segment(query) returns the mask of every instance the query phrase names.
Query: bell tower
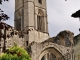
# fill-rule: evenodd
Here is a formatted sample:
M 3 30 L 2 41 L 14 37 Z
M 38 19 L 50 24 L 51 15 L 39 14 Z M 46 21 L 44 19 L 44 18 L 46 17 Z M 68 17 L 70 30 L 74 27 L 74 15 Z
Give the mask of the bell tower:
M 49 38 L 48 27 L 47 12 L 46 4 L 46 0 L 15 0 L 15 21 L 14 19 L 15 24 L 13 25 L 15 25 L 15 29 L 19 31 L 20 30 L 28 33 L 24 34 L 24 38 L 27 46 L 29 43 L 30 43 L 34 41 L 37 42 L 41 42 Z

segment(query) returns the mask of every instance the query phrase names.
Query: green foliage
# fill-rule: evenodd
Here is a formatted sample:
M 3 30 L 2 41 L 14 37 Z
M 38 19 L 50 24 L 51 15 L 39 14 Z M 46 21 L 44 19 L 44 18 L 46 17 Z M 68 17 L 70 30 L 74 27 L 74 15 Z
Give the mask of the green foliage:
M 10 48 L 10 49 L 6 51 L 6 53 L 1 54 L 0 59 L 1 60 L 31 60 L 30 56 L 28 55 L 27 51 L 22 48 L 21 48 L 16 45 Z

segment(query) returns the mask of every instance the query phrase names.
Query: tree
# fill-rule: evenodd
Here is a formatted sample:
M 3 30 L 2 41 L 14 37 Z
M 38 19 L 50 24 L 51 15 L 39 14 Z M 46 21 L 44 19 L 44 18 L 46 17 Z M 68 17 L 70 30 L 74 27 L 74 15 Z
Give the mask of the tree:
M 1 5 L 3 1 L 10 1 L 8 0 L 0 0 L 0 3 Z
M 14 46 L 7 50 L 6 51 L 5 53 L 1 54 L 0 59 L 1 60 L 31 60 L 30 56 L 28 55 L 27 51 L 22 48 L 17 46 L 16 44 L 15 46 Z
M 0 22 L 3 20 L 8 20 L 9 19 L 8 15 L 3 13 L 5 11 L 1 10 L 1 7 L 0 9 Z M 9 1 L 7 0 L 0 0 L 0 4 L 2 4 L 3 1 Z
M 2 21 L 5 21 L 9 19 L 8 15 L 3 12 L 5 11 L 1 10 L 1 7 L 0 9 L 0 42 L 1 44 L 1 40 L 2 36 L 4 39 L 4 43 L 3 50 L 5 53 L 6 46 L 5 45 L 6 35 L 6 31 L 7 25 L 6 24 L 2 24 L 1 20 Z M 0 0 L 0 5 L 1 5 L 3 1 L 9 1 L 7 0 Z M 4 30 L 4 34 L 2 34 L 1 29 L 2 29 L 5 28 Z M 1 45 L 0 48 L 2 48 Z

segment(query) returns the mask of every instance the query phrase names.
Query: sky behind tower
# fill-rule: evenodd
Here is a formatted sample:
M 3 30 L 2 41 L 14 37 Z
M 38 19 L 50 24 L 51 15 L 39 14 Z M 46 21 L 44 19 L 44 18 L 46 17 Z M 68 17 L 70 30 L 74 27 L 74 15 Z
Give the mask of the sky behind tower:
M 75 33 L 73 34 L 75 35 L 79 34 L 79 30 L 80 26 L 79 18 L 75 18 L 71 17 L 71 14 L 75 12 L 80 9 L 80 0 L 66 0 L 68 1 L 62 0 L 47 0 L 47 9 L 48 19 L 48 23 L 49 33 L 51 37 L 55 36 L 61 31 L 65 30 L 69 30 Z M 14 17 L 15 5 L 14 7 L 15 1 L 13 0 L 8 1 L 10 2 L 6 2 L 2 4 L 4 5 L 0 5 L 0 9 L 1 7 L 3 11 L 4 9 L 4 12 L 10 16 L 10 19 L 7 21 L 5 22 L 7 23 L 13 26 L 14 26 Z

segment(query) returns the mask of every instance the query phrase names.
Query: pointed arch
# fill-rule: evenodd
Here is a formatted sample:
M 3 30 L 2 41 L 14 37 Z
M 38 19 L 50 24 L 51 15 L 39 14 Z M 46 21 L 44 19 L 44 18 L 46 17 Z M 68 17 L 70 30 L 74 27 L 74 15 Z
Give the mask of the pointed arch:
M 41 52 L 40 57 L 39 55 L 39 60 L 42 60 L 45 55 L 51 53 L 49 54 L 53 54 L 55 57 L 55 59 L 59 59 L 64 60 L 64 56 L 57 50 L 53 47 L 48 47 L 50 48 L 47 48 Z M 49 56 L 48 55 L 48 57 L 49 57 Z

